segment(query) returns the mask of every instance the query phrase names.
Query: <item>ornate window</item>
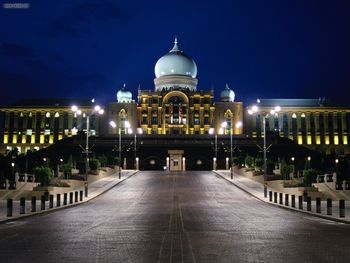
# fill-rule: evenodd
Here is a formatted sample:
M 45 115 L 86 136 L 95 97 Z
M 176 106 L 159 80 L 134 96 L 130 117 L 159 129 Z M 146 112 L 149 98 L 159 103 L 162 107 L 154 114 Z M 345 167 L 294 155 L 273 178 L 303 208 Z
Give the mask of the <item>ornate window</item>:
M 127 111 L 126 113 L 125 109 L 122 109 L 119 113 L 119 118 L 120 130 L 122 134 L 126 134 L 127 132 L 126 122 L 127 120 Z
M 230 134 L 231 129 L 233 128 L 232 125 L 232 121 L 233 115 L 231 111 L 231 110 L 227 109 L 224 115 L 224 123 L 225 121 L 227 125 L 226 126 L 224 132 L 224 134 Z

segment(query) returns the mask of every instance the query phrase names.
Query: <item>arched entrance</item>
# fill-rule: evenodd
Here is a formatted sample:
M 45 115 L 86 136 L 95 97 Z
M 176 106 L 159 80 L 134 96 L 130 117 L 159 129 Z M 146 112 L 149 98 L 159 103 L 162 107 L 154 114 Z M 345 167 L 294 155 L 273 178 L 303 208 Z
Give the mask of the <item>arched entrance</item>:
M 171 91 L 164 96 L 163 103 L 163 110 L 164 108 L 163 117 L 163 129 L 165 132 L 165 134 L 188 134 L 189 111 L 188 108 L 189 104 L 189 100 L 185 93 L 178 91 Z

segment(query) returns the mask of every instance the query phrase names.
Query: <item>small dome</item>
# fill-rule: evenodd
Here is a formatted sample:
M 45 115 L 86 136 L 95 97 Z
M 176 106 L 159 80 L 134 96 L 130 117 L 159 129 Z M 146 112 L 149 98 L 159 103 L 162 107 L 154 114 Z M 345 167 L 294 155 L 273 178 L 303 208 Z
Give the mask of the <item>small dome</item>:
M 220 97 L 220 101 L 225 102 L 234 102 L 235 96 L 235 94 L 229 87 L 227 83 L 226 86 L 224 90 L 222 92 L 221 90 Z
M 165 55 L 160 58 L 157 62 L 155 66 L 155 75 L 157 79 L 162 76 L 177 75 L 182 75 L 189 76 L 196 79 L 197 72 L 197 68 L 196 64 L 193 59 L 188 56 L 181 51 L 178 47 L 177 42 L 177 38 L 175 38 L 174 45 L 172 49 Z
M 132 100 L 132 93 L 127 89 L 125 84 L 124 84 L 122 89 L 118 91 L 117 95 L 117 99 L 118 103 L 130 103 Z

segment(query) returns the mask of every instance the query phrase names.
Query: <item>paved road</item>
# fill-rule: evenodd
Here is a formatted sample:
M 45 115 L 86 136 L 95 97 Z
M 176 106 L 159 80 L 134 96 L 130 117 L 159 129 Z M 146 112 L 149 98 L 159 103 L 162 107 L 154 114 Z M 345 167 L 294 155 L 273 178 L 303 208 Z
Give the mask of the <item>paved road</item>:
M 86 204 L 71 208 L 6 224 L 0 225 L 0 262 L 215 262 L 350 262 L 350 226 L 317 218 L 272 206 L 256 200 L 222 179 L 209 172 L 188 172 L 184 174 L 166 174 L 162 172 L 142 172 L 117 186 L 105 194 Z

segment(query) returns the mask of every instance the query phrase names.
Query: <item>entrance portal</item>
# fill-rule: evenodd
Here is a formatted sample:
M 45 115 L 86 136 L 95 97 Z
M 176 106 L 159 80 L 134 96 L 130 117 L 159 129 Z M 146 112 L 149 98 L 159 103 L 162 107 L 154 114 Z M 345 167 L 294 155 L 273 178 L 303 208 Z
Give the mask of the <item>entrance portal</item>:
M 184 153 L 184 151 L 182 150 L 168 150 L 168 153 L 170 156 L 168 160 L 170 161 L 167 164 L 169 171 L 184 171 L 185 169 L 184 158 L 182 157 Z

